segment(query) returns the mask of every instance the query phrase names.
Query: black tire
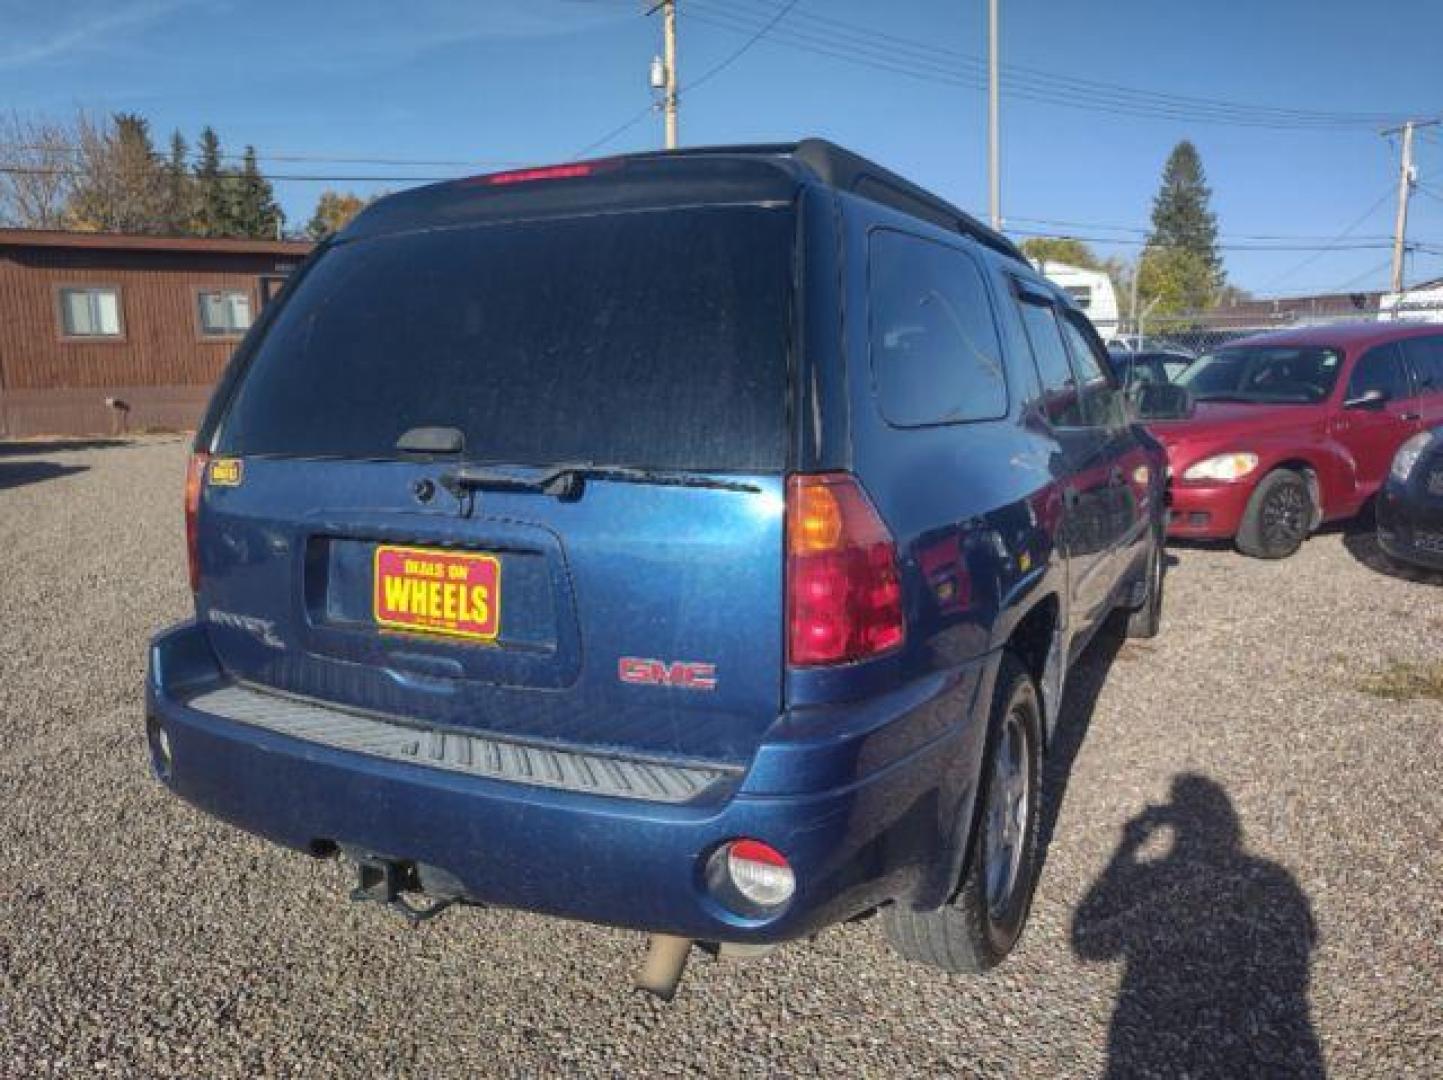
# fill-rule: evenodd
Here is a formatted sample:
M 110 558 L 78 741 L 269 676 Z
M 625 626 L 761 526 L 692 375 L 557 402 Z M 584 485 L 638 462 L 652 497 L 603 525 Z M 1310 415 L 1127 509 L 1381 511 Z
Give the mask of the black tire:
M 1314 513 L 1313 501 L 1310 487 L 1303 475 L 1288 469 L 1278 469 L 1264 477 L 1257 486 L 1247 504 L 1236 539 L 1237 548 L 1248 556 L 1264 559 L 1281 559 L 1292 555 L 1299 549 L 1311 529 Z
M 916 911 L 899 902 L 890 905 L 882 911 L 883 927 L 890 944 L 902 957 L 951 973 L 981 973 L 994 967 L 1006 957 L 1020 937 L 1030 909 L 1038 867 L 1038 828 L 1041 806 L 1041 709 L 1037 686 L 1019 661 L 1009 652 L 1004 652 L 993 700 L 969 844 L 960 884 L 950 900 L 934 911 Z M 989 814 L 999 752 L 1004 754 L 1004 730 L 1025 735 L 1025 814 L 1018 835 L 1016 867 L 1004 892 L 994 892 L 994 903 L 989 903 L 988 868 L 991 862 Z
M 1160 633 L 1163 603 L 1166 560 L 1164 536 L 1160 530 L 1154 533 L 1152 550 L 1149 554 L 1146 569 L 1146 593 L 1142 603 L 1129 612 L 1126 629 L 1126 637 L 1136 639 L 1144 639 L 1156 637 Z

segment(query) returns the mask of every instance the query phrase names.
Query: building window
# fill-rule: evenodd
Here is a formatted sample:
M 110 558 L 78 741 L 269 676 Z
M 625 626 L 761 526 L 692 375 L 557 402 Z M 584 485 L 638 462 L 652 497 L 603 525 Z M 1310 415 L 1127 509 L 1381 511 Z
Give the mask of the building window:
M 59 291 L 63 333 L 66 337 L 83 338 L 118 338 L 122 334 L 119 289 L 112 287 L 62 287 Z
M 198 293 L 199 314 L 201 331 L 204 336 L 240 336 L 248 330 L 252 322 L 250 297 L 246 292 L 235 290 L 205 290 Z

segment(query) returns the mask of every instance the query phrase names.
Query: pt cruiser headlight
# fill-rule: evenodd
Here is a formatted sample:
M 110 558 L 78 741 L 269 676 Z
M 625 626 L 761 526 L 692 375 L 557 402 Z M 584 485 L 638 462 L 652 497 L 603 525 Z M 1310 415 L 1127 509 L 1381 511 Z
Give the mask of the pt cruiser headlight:
M 1247 475 L 1257 468 L 1259 459 L 1256 454 L 1243 452 L 1218 455 L 1204 459 L 1187 468 L 1183 475 L 1184 480 L 1206 480 L 1229 481 L 1238 479 Z
M 1401 483 L 1406 483 L 1414 467 L 1433 437 L 1432 432 L 1422 432 L 1406 440 L 1399 448 L 1391 464 L 1391 475 Z

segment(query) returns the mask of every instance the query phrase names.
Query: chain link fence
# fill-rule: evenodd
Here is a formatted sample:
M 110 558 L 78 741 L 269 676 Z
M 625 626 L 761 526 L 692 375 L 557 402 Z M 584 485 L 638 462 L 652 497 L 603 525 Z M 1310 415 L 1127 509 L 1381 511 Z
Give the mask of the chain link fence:
M 1108 347 L 1131 350 L 1146 349 L 1178 352 L 1197 357 L 1231 341 L 1261 333 L 1305 327 L 1362 322 L 1418 321 L 1443 324 L 1443 287 L 1416 296 L 1396 298 L 1387 294 L 1359 307 L 1351 304 L 1250 301 L 1236 306 L 1202 312 L 1147 317 L 1138 332 L 1123 319 L 1121 332 L 1108 336 Z

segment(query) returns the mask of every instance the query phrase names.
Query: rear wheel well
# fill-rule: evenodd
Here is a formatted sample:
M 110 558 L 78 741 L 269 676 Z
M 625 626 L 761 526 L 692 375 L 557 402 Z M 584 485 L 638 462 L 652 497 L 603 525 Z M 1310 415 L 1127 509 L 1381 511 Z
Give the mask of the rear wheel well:
M 1058 623 L 1059 604 L 1056 595 L 1049 595 L 1030 609 L 1013 630 L 1006 645 L 1018 658 L 1040 689 L 1044 686 L 1046 666 Z

